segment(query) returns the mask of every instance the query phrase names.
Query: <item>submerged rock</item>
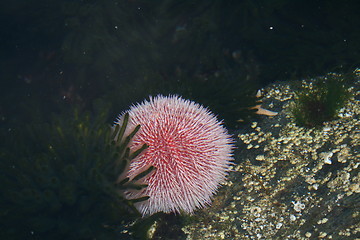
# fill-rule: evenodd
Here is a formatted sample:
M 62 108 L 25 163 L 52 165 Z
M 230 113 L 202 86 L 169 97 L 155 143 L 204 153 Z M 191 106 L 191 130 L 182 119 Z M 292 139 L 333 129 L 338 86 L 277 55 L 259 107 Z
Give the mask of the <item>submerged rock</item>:
M 291 117 L 289 106 L 293 100 L 294 92 L 290 84 L 284 82 L 269 86 L 264 102 L 264 107 L 270 106 L 280 113 L 272 118 L 265 117 L 256 122 L 252 122 L 238 134 L 238 149 L 236 153 L 237 163 L 234 168 L 225 187 L 221 190 L 214 200 L 214 204 L 210 209 L 199 212 L 196 220 L 182 229 L 188 234 L 188 239 L 354 239 L 360 234 L 360 175 L 359 171 L 360 147 L 360 108 L 359 104 L 360 94 L 360 75 L 358 71 L 356 81 L 352 87 L 353 96 L 344 108 L 340 110 L 338 119 L 326 123 L 320 128 L 306 128 L 296 126 Z

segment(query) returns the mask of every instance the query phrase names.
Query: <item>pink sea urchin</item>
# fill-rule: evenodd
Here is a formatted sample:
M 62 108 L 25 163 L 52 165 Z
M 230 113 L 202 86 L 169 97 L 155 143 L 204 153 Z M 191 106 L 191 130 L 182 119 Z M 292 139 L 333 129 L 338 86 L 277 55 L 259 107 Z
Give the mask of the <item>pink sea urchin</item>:
M 136 208 L 145 216 L 158 212 L 181 212 L 192 213 L 196 208 L 200 208 L 210 204 L 212 196 L 216 191 L 220 184 L 224 181 L 232 161 L 233 141 L 225 128 L 208 109 L 196 103 L 177 96 L 167 96 L 158 95 L 132 107 L 127 111 L 130 115 L 127 131 L 132 131 L 138 124 L 142 125 L 139 132 L 135 135 L 129 145 L 130 149 L 134 151 L 144 144 L 148 145 L 147 149 L 137 157 L 131 161 L 126 177 L 132 178 L 153 165 L 156 169 L 138 181 L 149 186 L 141 190 L 133 190 L 125 192 L 126 199 L 131 199 L 149 196 L 149 199 L 135 204 Z M 124 113 L 118 117 L 116 124 L 121 124 Z

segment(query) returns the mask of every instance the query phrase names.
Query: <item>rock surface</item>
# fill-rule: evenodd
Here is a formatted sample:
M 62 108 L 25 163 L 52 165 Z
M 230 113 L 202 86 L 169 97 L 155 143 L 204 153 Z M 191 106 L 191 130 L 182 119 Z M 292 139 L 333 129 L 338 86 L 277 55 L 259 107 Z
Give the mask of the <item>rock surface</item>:
M 277 116 L 270 118 L 265 116 L 243 128 L 238 134 L 238 149 L 235 154 L 236 162 L 228 180 L 215 198 L 211 208 L 196 213 L 196 220 L 182 229 L 189 239 L 354 239 L 360 235 L 360 175 L 359 171 L 360 159 L 360 91 L 360 71 L 356 73 L 358 78 L 351 89 L 353 96 L 344 108 L 340 110 L 338 119 L 325 123 L 323 127 L 318 129 L 309 129 L 296 126 L 292 121 L 289 106 L 293 102 L 294 91 L 289 83 L 285 82 L 273 84 L 267 88 L 263 105 L 264 108 L 280 112 Z M 309 82 L 302 81 L 302 85 L 306 86 Z

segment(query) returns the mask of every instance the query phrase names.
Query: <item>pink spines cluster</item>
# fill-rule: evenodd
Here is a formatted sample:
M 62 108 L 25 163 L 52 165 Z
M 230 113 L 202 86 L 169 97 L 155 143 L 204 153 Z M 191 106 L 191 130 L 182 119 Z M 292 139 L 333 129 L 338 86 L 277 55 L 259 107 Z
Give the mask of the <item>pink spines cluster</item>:
M 225 179 L 233 158 L 232 154 L 234 146 L 232 138 L 222 124 L 208 109 L 196 103 L 177 96 L 166 96 L 158 95 L 128 109 L 129 120 L 127 129 L 128 133 L 140 123 L 141 127 L 130 143 L 130 149 L 134 151 L 140 148 L 145 143 L 149 147 L 130 163 L 127 176 L 131 179 L 151 166 L 157 168 L 141 179 L 138 183 L 144 183 L 149 186 L 141 190 L 133 190 L 125 192 L 126 199 L 132 199 L 149 196 L 148 200 L 136 203 L 136 207 L 143 216 L 150 215 L 157 212 L 192 213 L 195 209 L 210 205 L 212 196 Z M 123 115 L 120 115 L 116 124 L 121 124 Z

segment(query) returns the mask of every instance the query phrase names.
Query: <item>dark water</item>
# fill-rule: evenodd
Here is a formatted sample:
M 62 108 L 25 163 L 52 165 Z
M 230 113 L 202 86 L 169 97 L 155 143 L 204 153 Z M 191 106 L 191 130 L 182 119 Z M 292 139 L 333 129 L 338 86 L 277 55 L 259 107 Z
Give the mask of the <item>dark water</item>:
M 294 1 L 277 0 L 205 1 L 165 1 L 95 0 L 23 1 L 1 1 L 0 6 L 0 128 L 3 139 L 7 139 L 9 131 L 22 128 L 26 124 L 50 122 L 52 113 L 61 114 L 69 109 L 77 108 L 95 113 L 101 109 L 107 109 L 104 122 L 110 123 L 118 113 L 128 108 L 130 104 L 145 98 L 150 94 L 179 94 L 208 106 L 231 126 L 234 120 L 242 117 L 241 113 L 234 111 L 254 104 L 254 95 L 257 89 L 277 80 L 284 81 L 316 76 L 332 71 L 346 72 L 360 65 L 360 17 L 358 13 L 360 2 L 355 0 L 343 1 L 298 0 Z
M 360 4 L 356 1 L 244 1 L 126 1 L 38 1 L 34 2 L 22 1 L 3 2 L 0 9 L 1 35 L 0 55 L 1 101 L 1 116 L 6 119 L 22 102 L 30 100 L 35 106 L 48 111 L 63 103 L 90 105 L 94 99 L 101 97 L 117 103 L 117 111 L 125 110 L 131 102 L 143 99 L 149 94 L 164 93 L 179 93 L 211 106 L 210 100 L 214 86 L 223 85 L 228 95 L 236 95 L 233 89 L 245 88 L 250 84 L 254 89 L 276 80 L 286 80 L 318 75 L 331 71 L 345 71 L 359 65 L 360 34 L 358 30 L 360 19 L 357 10 Z M 193 88 L 206 88 L 202 93 Z

